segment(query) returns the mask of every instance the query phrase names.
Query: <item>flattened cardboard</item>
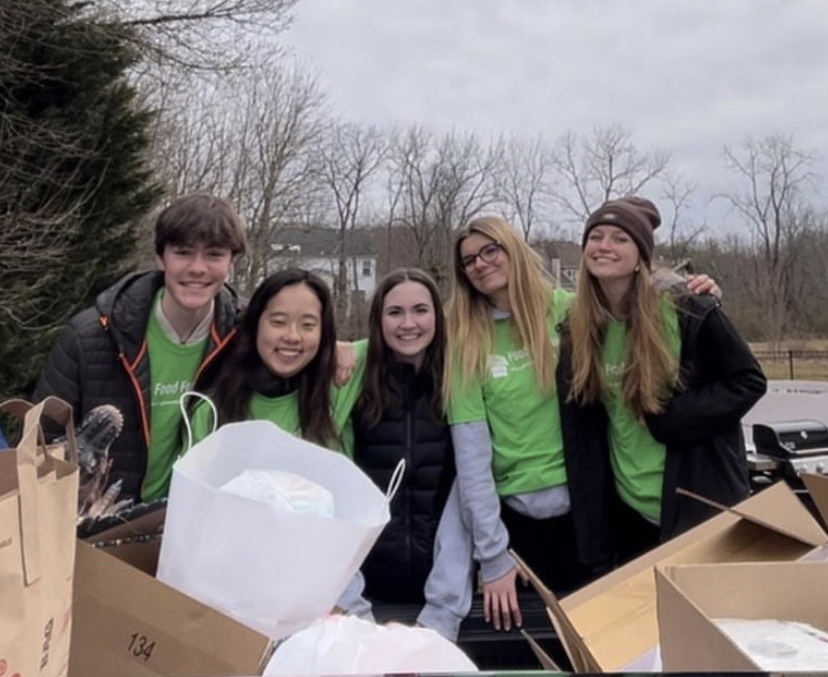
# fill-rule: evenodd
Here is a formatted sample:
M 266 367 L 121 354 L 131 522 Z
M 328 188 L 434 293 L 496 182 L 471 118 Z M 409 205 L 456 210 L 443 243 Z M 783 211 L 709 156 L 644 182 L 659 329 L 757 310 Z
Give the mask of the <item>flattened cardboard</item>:
M 598 668 L 582 639 L 575 630 L 566 614 L 561 610 L 559 602 L 554 594 L 541 580 L 529 566 L 514 550 L 509 550 L 511 554 L 519 565 L 526 573 L 532 586 L 544 602 L 552 625 L 566 652 L 571 664 L 576 672 L 595 672 Z
M 785 483 L 779 483 L 716 516 L 548 607 L 562 629 L 560 635 L 569 656 L 581 656 L 572 662 L 576 672 L 618 671 L 634 664 L 658 645 L 654 566 L 699 563 L 766 561 L 791 561 L 828 542 L 828 536 Z
M 804 622 L 823 630 L 828 630 L 828 562 L 794 562 L 790 563 L 734 563 L 657 567 L 655 574 L 658 599 L 657 603 L 663 665 L 665 671 L 757 671 L 758 667 L 711 619 L 725 618 L 790 620 Z
M 152 550 L 157 555 L 157 542 L 99 549 L 79 540 L 77 545 L 73 605 L 74 618 L 69 670 L 69 677 L 138 677 L 174 675 L 181 677 L 261 674 L 273 649 L 273 641 L 170 587 L 134 566 L 130 559 L 134 558 L 143 568 L 154 571 L 157 560 L 152 559 Z M 145 523 L 124 525 L 95 536 L 92 541 L 110 540 L 153 528 L 153 523 L 164 517 L 147 515 Z
M 770 488 L 760 492 L 739 504 L 729 507 L 679 488 L 676 493 L 692 497 L 723 512 L 729 512 L 804 542 L 809 542 L 815 547 L 824 544 L 828 538 L 825 532 L 815 519 L 804 520 L 803 515 L 808 514 L 793 491 L 784 482 L 780 482 Z
M 562 670 L 533 638 L 523 628 L 520 631 L 522 635 L 527 641 L 535 656 L 544 670 L 558 672 L 562 672 Z

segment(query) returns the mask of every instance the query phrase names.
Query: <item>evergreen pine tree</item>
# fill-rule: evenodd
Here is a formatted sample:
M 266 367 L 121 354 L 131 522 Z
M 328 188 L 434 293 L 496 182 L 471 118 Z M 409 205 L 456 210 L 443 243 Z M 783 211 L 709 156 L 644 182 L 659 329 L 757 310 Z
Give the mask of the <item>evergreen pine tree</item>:
M 57 0 L 4 0 L 0 20 L 0 397 L 28 394 L 57 333 L 70 315 L 93 302 L 95 295 L 131 266 L 136 246 L 138 220 L 150 210 L 161 194 L 153 180 L 147 155 L 152 114 L 142 106 L 125 74 L 136 59 L 126 35 L 88 15 L 88 6 Z

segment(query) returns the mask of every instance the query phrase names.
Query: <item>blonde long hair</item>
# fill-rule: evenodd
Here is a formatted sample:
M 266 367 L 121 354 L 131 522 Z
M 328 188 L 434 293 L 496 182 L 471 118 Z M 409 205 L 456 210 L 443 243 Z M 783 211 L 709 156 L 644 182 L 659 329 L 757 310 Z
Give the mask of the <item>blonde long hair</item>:
M 660 413 L 673 390 L 679 386 L 678 360 L 671 351 L 667 339 L 667 330 L 662 311 L 662 303 L 666 300 L 672 303 L 672 297 L 667 293 L 660 292 L 654 287 L 652 275 L 646 266 L 642 265 L 626 295 L 624 311 L 628 335 L 628 349 L 627 362 L 622 378 L 622 394 L 625 405 L 638 417 L 646 413 Z M 576 299 L 573 304 L 570 319 L 573 377 L 568 399 L 580 403 L 592 403 L 600 400 L 606 388 L 602 355 L 604 341 L 609 320 L 609 304 L 596 279 L 588 271 L 582 258 L 579 274 Z
M 453 284 L 446 310 L 449 341 L 446 363 L 446 376 L 444 380 L 445 402 L 449 403 L 456 392 L 475 377 L 483 378 L 486 374 L 494 340 L 493 306 L 487 296 L 477 291 L 467 278 L 461 259 L 461 244 L 471 234 L 480 234 L 500 244 L 508 259 L 508 297 L 518 342 L 530 353 L 543 392 L 550 392 L 554 386 L 556 356 L 549 334 L 547 319 L 551 309 L 553 294 L 553 285 L 543 266 L 541 258 L 519 235 L 516 229 L 505 219 L 494 216 L 485 216 L 471 220 L 456 236 L 453 254 Z M 454 382 L 459 368 L 460 383 Z

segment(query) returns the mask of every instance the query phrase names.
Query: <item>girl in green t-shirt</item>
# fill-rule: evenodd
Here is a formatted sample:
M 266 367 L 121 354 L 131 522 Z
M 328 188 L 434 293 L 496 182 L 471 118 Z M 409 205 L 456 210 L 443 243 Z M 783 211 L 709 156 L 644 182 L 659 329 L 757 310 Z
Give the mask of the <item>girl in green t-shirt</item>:
M 583 253 L 578 287 L 561 353 L 562 369 L 569 373 L 569 403 L 562 414 L 573 510 L 591 519 L 586 546 L 597 559 L 604 559 L 610 547 L 619 561 L 627 560 L 701 521 L 714 512 L 700 502 L 675 494 L 678 487 L 730 506 L 748 495 L 747 467 L 739 420 L 765 392 L 766 380 L 754 356 L 713 297 L 688 294 L 685 286 L 668 288 L 658 282 L 665 274 L 651 269 L 654 251 L 653 230 L 662 222 L 655 204 L 643 198 L 631 197 L 608 201 L 588 217 L 582 240 Z
M 314 274 L 298 269 L 287 269 L 275 273 L 263 281 L 255 291 L 241 321 L 231 350 L 222 366 L 210 393 L 218 413 L 218 424 L 254 419 L 271 421 L 288 432 L 327 447 L 350 451 L 346 427 L 360 390 L 361 375 L 357 375 L 341 388 L 334 387 L 335 370 L 336 334 L 331 296 L 326 284 Z M 196 407 L 192 417 L 193 441 L 197 442 L 211 432 L 213 423 L 209 407 L 202 403 Z M 364 346 L 356 345 L 358 369 L 362 368 Z
M 498 217 L 476 218 L 459 232 L 454 247 L 454 287 L 447 306 L 449 337 L 445 390 L 454 447 L 462 515 L 472 537 L 475 560 L 480 564 L 484 596 L 484 617 L 498 628 L 521 624 L 515 581 L 518 569 L 507 548 L 512 547 L 554 591 L 564 593 L 578 586 L 588 574 L 577 558 L 568 492 L 555 381 L 557 329 L 569 304 L 570 294 L 554 289 L 538 255 L 508 222 Z
M 220 370 L 210 394 L 218 414 L 217 425 L 247 420 L 269 420 L 287 432 L 320 445 L 352 454 L 353 434 L 350 420 L 352 410 L 361 391 L 366 347 L 364 343 L 353 344 L 355 371 L 345 385 L 336 388 L 336 333 L 332 300 L 327 285 L 317 276 L 301 269 L 287 269 L 275 273 L 263 281 L 255 291 L 240 323 L 234 344 Z M 370 607 L 361 594 L 362 578 L 356 575 L 338 603 L 352 613 L 370 617 Z M 192 414 L 193 443 L 207 436 L 213 430 L 212 411 L 207 403 L 200 403 Z

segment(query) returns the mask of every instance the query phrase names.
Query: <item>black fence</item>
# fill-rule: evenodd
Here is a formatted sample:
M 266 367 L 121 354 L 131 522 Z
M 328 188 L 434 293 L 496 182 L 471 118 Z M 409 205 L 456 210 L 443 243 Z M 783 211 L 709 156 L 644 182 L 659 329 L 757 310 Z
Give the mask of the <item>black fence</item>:
M 828 351 L 786 350 L 781 351 L 753 351 L 761 365 L 768 379 L 828 381 Z

